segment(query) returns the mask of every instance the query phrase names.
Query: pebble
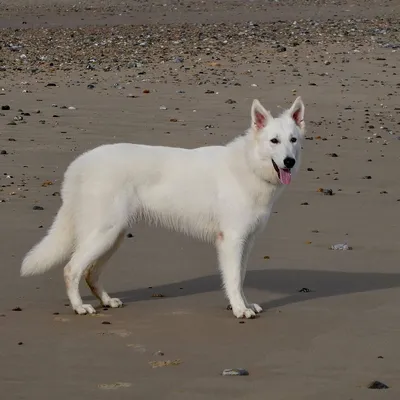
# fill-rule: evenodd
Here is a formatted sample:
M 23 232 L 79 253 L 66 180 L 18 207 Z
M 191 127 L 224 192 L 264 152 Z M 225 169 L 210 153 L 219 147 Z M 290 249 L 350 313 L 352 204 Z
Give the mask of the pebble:
M 312 290 L 308 288 L 304 287 L 302 289 L 298 290 L 298 292 L 303 293 L 308 293 L 312 292 Z
M 41 206 L 36 205 L 31 209 L 36 210 L 43 210 L 45 209 Z
M 1 110 L 5 111 L 10 110 L 10 106 L 8 105 L 2 105 L 1 108 Z
M 369 389 L 380 389 L 378 390 L 385 389 L 389 389 L 389 386 L 384 383 L 380 381 L 374 380 L 376 381 L 371 382 L 368 386 Z
M 222 375 L 225 376 L 248 376 L 249 374 L 249 373 L 246 369 L 240 368 L 237 368 L 233 369 L 225 369 L 222 371 Z
M 345 251 L 348 250 L 352 250 L 352 247 L 345 243 L 339 243 L 341 244 L 336 244 L 331 246 L 330 249 L 333 250 L 341 250 Z

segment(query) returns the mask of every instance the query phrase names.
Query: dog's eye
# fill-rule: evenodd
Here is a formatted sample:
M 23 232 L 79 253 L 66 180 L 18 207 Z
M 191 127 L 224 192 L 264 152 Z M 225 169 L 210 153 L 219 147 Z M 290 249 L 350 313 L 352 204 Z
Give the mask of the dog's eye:
M 293 137 L 289 140 L 293 143 L 297 142 L 297 138 Z
M 274 144 L 278 144 L 279 142 L 280 141 L 276 138 L 274 138 L 269 141 Z

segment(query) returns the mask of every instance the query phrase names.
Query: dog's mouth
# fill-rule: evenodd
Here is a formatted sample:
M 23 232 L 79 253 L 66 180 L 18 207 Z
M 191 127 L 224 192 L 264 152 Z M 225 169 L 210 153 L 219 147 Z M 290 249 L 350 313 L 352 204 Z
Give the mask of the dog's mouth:
M 279 168 L 276 163 L 272 159 L 272 163 L 276 172 L 281 183 L 286 185 L 290 183 L 291 181 L 291 170 L 286 168 Z

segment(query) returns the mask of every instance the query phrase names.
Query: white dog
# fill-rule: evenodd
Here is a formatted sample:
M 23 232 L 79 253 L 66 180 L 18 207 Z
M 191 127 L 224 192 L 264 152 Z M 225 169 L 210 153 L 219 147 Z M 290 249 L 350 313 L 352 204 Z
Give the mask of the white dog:
M 300 97 L 276 119 L 257 100 L 253 101 L 251 112 L 251 126 L 246 133 L 224 146 L 214 146 L 189 149 L 149 146 L 124 143 L 100 146 L 78 157 L 66 171 L 62 189 L 62 205 L 46 237 L 27 254 L 22 264 L 21 276 L 39 274 L 54 266 L 69 261 L 64 269 L 65 282 L 70 304 L 77 314 L 96 313 L 95 309 L 89 304 L 83 304 L 79 291 L 79 283 L 83 275 L 92 292 L 104 306 L 119 307 L 123 305 L 119 299 L 110 297 L 98 280 L 104 266 L 121 243 L 129 224 L 141 218 L 215 243 L 217 250 L 224 288 L 234 315 L 238 318 L 252 318 L 262 311 L 261 307 L 246 300 L 243 289 L 247 260 L 255 234 L 264 227 L 270 215 L 273 204 L 284 186 L 290 183 L 292 175 L 298 170 L 302 140 L 305 132 L 304 105 Z

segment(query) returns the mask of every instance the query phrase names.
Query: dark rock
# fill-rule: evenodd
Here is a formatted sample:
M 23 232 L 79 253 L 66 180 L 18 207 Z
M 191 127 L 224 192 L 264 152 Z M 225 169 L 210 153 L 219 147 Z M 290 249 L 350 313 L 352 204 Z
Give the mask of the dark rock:
M 384 383 L 376 380 L 376 381 L 371 382 L 368 386 L 369 389 L 389 389 L 389 386 L 388 386 Z
M 308 288 L 305 287 L 301 289 L 297 292 L 304 293 L 308 293 L 312 292 L 312 290 Z

